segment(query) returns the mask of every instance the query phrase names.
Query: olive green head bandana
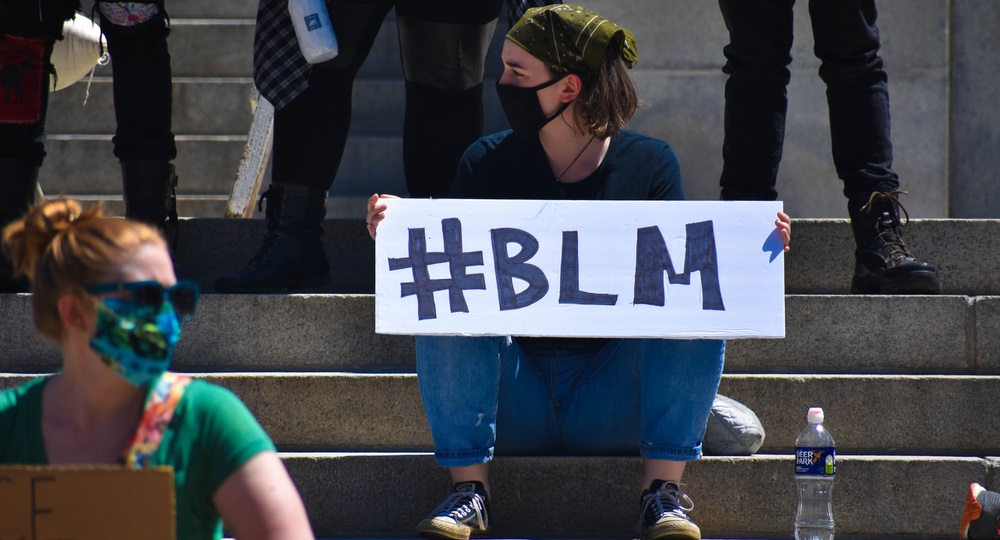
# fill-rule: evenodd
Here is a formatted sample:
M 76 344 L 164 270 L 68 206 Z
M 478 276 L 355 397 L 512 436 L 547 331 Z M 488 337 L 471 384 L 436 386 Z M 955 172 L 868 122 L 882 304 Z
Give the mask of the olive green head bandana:
M 528 9 L 517 23 L 511 28 L 506 37 L 549 66 L 553 71 L 561 73 L 571 72 L 585 76 L 594 75 L 599 71 L 603 56 L 607 53 L 620 56 L 630 69 L 638 59 L 635 38 L 628 30 L 615 24 L 589 9 L 579 6 L 567 4 L 557 4 Z

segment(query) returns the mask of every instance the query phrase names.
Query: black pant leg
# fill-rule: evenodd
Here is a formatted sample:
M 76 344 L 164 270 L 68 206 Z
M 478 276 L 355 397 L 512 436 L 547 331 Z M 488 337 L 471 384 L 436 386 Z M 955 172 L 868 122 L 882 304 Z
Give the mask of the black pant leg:
M 892 191 L 899 187 L 898 177 L 892 169 L 892 151 L 890 114 L 887 78 L 882 59 L 878 54 L 880 43 L 879 31 L 876 25 L 877 12 L 874 0 L 811 0 L 809 6 L 815 40 L 815 54 L 822 62 L 819 72 L 827 88 L 833 159 L 839 176 L 844 182 L 844 193 L 847 198 L 865 196 L 875 191 Z
M 10 2 L 0 1 L 0 36 L 8 36 L 10 41 L 3 46 L 11 48 L 8 53 L 0 56 L 0 102 L 6 102 L 10 108 L 0 106 L 0 157 L 27 161 L 31 166 L 40 167 L 45 157 L 46 126 L 49 91 L 49 77 L 52 73 L 51 58 L 54 41 L 62 35 L 62 23 L 71 18 L 80 6 L 79 0 L 44 0 L 39 3 L 33 2 Z M 36 46 L 21 38 L 29 38 L 37 44 L 39 39 L 44 40 L 40 51 L 34 50 Z M 5 117 L 4 111 L 8 111 L 11 117 Z M 36 78 L 26 79 L 34 73 Z
M 106 37 L 112 66 L 114 103 L 117 127 L 114 139 L 114 154 L 121 161 L 145 160 L 170 161 L 176 157 L 176 148 L 171 127 L 172 101 L 172 85 L 170 59 L 167 44 L 169 29 L 166 13 L 161 2 L 154 2 L 159 8 L 158 13 L 148 20 L 132 26 L 117 25 L 107 19 L 98 6 L 102 30 Z
M 502 6 L 501 0 L 453 0 L 431 3 L 421 0 L 401 0 L 397 6 L 401 54 L 406 85 L 406 110 L 404 124 L 404 167 L 409 193 L 415 197 L 443 197 L 448 194 L 460 159 L 466 149 L 483 134 L 483 81 L 486 56 L 495 31 Z
M 723 145 L 723 170 L 720 181 L 722 200 L 773 200 L 777 198 L 776 180 L 782 152 L 787 106 L 787 87 L 790 77 L 788 68 L 793 37 L 793 0 L 718 0 L 730 35 L 730 43 L 723 49 L 727 62 L 722 70 L 729 75 L 725 89 L 725 133 Z
M 322 188 L 327 190 L 332 186 L 341 162 L 350 126 L 354 79 L 368 55 L 385 17 L 392 5 L 392 0 L 363 1 L 328 1 L 328 7 L 332 26 L 337 37 L 339 53 L 337 57 L 313 68 L 310 76 L 308 88 L 287 105 L 275 112 L 272 158 L 272 181 Z

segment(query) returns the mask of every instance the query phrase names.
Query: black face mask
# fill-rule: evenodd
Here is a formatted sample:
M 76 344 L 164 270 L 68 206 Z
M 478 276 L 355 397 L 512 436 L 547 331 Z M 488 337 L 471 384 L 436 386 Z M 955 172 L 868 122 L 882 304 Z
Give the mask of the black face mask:
M 498 96 L 506 117 L 514 134 L 524 141 L 537 141 L 540 130 L 568 108 L 571 102 L 564 103 L 556 113 L 550 117 L 546 117 L 542 110 L 538 99 L 537 92 L 556 83 L 566 76 L 565 74 L 535 87 L 526 88 L 497 83 L 496 88 Z

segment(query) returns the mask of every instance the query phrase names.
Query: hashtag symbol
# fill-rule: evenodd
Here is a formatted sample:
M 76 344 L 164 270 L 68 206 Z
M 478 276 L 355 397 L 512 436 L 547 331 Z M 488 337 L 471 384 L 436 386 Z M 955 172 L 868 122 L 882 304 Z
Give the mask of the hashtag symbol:
M 412 269 L 413 281 L 401 283 L 401 297 L 416 296 L 418 305 L 418 320 L 436 319 L 436 309 L 433 293 L 442 290 L 449 290 L 450 312 L 469 312 L 463 291 L 468 290 L 486 290 L 484 274 L 467 274 L 466 269 L 470 266 L 483 266 L 483 251 L 463 252 L 461 222 L 456 218 L 448 218 L 441 221 L 445 251 L 428 253 L 424 228 L 409 229 L 408 257 L 400 258 L 389 258 L 389 267 L 391 271 L 403 269 Z M 430 279 L 429 265 L 448 263 L 450 279 Z

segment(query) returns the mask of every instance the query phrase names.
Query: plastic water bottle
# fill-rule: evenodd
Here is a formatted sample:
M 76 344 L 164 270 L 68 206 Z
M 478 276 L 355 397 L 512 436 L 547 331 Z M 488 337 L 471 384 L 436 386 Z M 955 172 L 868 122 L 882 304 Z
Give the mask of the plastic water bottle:
M 832 540 L 834 536 L 834 520 L 832 514 L 832 491 L 836 466 L 835 443 L 833 437 L 823 426 L 824 416 L 822 408 L 814 407 L 808 410 L 807 418 L 809 423 L 796 439 L 795 443 L 796 451 L 795 470 L 798 495 L 798 506 L 795 525 L 795 540 Z
M 335 58 L 338 53 L 338 43 L 331 24 L 327 8 L 324 0 L 288 0 L 288 9 L 299 45 L 304 58 L 311 64 L 320 63 Z

